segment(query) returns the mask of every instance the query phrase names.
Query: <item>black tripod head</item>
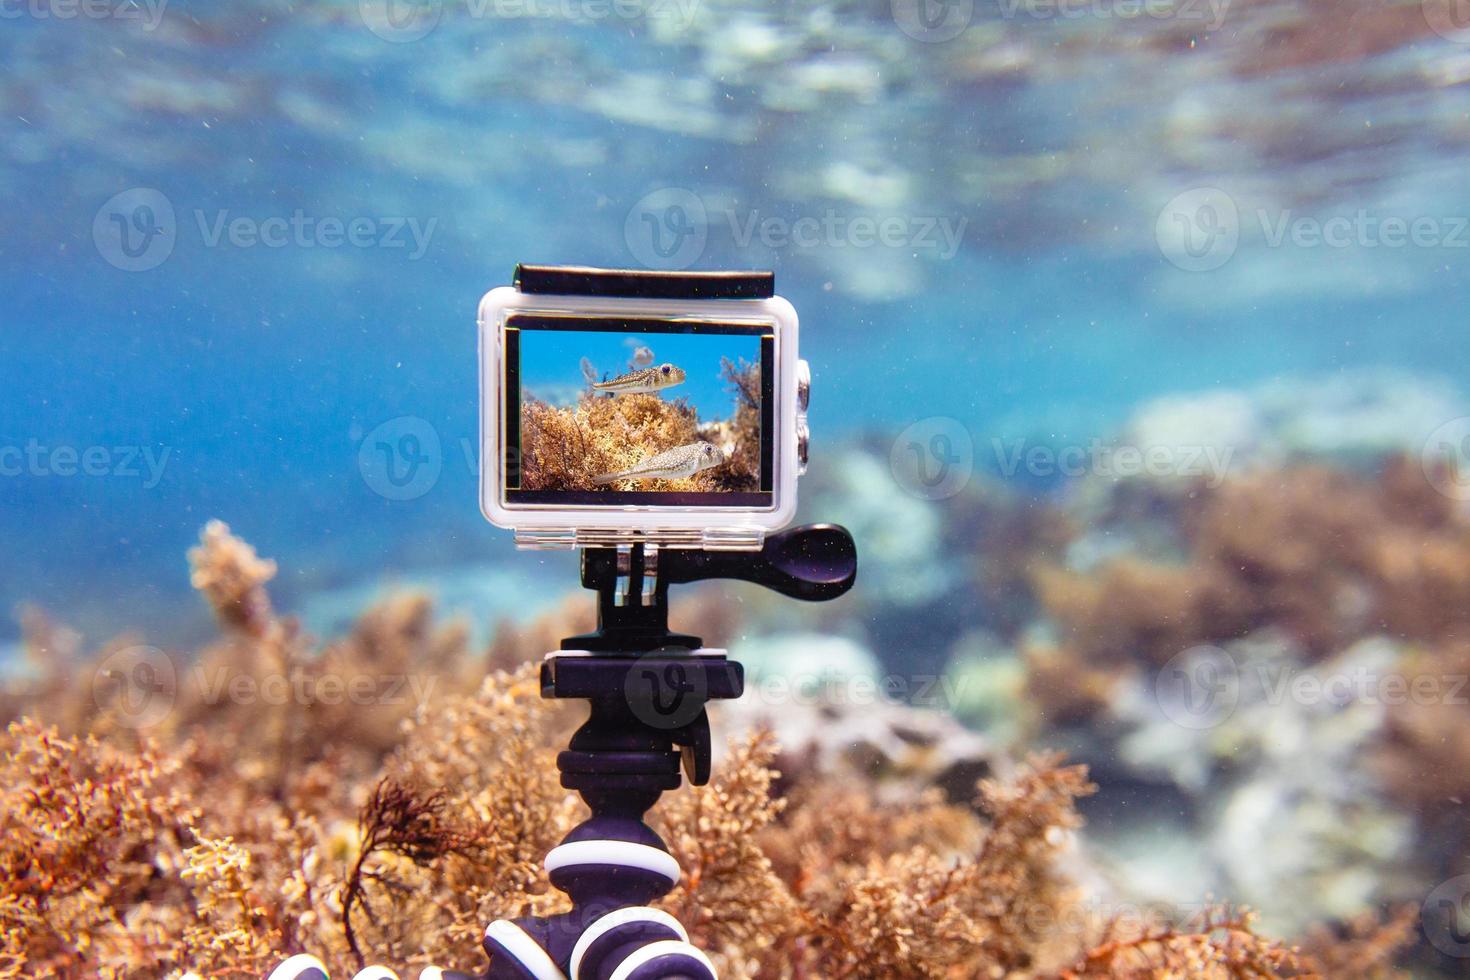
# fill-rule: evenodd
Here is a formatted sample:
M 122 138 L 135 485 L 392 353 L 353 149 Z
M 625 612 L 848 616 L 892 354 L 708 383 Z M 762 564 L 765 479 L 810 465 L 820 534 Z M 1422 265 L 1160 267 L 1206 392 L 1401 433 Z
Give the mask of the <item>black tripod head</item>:
M 582 585 L 598 591 L 598 630 L 568 639 L 542 665 L 543 697 L 588 699 L 592 715 L 558 759 L 565 786 L 582 791 L 661 791 L 678 787 L 680 758 L 691 783 L 706 783 L 710 767 L 711 741 L 705 707 L 708 701 L 740 697 L 744 683 L 743 667 L 718 652 L 704 651 L 699 637 L 671 632 L 668 627 L 668 586 L 713 579 L 746 580 L 807 602 L 835 599 L 849 590 L 856 579 L 856 547 L 848 530 L 834 524 L 799 526 L 769 537 L 759 552 L 661 549 L 646 543 L 583 552 Z

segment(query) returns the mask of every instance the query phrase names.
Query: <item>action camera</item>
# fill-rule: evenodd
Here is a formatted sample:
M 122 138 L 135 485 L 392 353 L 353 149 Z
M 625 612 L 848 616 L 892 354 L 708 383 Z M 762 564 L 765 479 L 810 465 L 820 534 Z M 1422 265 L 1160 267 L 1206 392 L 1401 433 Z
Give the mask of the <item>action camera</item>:
M 797 479 L 806 464 L 808 370 L 798 356 L 798 320 L 792 305 L 775 294 L 770 272 L 651 272 L 521 265 L 512 286 L 493 289 L 481 300 L 478 317 L 481 376 L 481 506 L 490 522 L 515 531 L 518 547 L 544 549 L 606 546 L 636 542 L 711 550 L 753 550 L 795 516 Z

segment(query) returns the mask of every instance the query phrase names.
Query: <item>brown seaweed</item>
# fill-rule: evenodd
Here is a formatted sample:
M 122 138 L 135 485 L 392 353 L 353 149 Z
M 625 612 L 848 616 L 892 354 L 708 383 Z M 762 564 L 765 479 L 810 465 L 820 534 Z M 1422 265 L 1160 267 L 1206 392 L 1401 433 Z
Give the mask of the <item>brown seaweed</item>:
M 350 636 L 320 648 L 276 612 L 264 587 L 273 569 L 222 525 L 211 524 L 194 556 L 195 578 L 226 634 L 197 663 L 227 662 L 257 682 L 279 669 L 319 681 L 405 669 L 440 679 L 430 703 L 408 706 L 379 699 L 353 705 L 352 720 L 307 696 L 289 706 L 209 697 L 184 689 L 167 717 L 145 730 L 120 726 L 96 700 L 86 712 L 88 673 L 69 661 L 6 706 L 13 714 L 0 760 L 0 976 L 167 976 L 188 969 L 209 977 L 258 977 L 290 953 L 310 952 L 346 975 L 364 958 L 409 970 L 429 964 L 480 970 L 479 934 L 493 918 L 560 911 L 567 902 L 544 881 L 540 860 L 585 810 L 558 781 L 553 758 L 574 722 L 563 706 L 541 699 L 533 664 L 477 679 L 488 658 L 467 649 L 462 629 L 435 626 L 424 599 L 398 597 L 368 612 Z M 654 817 L 688 876 L 666 900 L 730 977 L 786 978 L 1383 976 L 1402 928 L 1369 928 L 1318 956 L 1255 935 L 1248 917 L 1234 913 L 1150 933 L 1063 928 L 1079 891 L 1068 873 L 1078 797 L 1094 791 L 1082 769 L 1039 756 L 1005 780 L 985 780 L 973 808 L 930 794 L 906 801 L 884 800 L 871 782 L 832 784 L 810 775 L 778 781 L 773 737 L 759 733 L 735 747 L 710 785 L 668 795 Z M 541 641 L 534 630 L 500 647 L 501 659 Z M 59 629 L 35 622 L 37 642 Z

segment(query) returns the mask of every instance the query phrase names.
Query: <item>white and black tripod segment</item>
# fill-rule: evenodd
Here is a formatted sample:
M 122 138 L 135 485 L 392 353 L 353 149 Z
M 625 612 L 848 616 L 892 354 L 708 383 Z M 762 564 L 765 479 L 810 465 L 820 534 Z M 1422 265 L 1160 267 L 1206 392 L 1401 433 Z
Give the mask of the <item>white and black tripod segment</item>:
M 290 957 L 274 969 L 265 980 L 330 980 L 329 972 L 323 963 L 315 957 L 307 954 L 299 954 Z M 417 980 L 474 980 L 472 975 L 428 966 L 419 973 Z M 401 980 L 393 970 L 381 966 L 369 966 L 353 975 L 352 980 Z M 195 974 L 187 974 L 179 980 L 199 980 Z
M 572 912 L 543 919 L 499 920 L 487 927 L 483 944 L 492 964 L 483 980 L 717 980 L 716 970 L 706 955 L 689 942 L 686 930 L 672 915 L 659 909 L 641 905 L 619 907 L 598 915 Z M 622 840 L 587 840 L 566 843 L 550 852 L 545 863 L 553 881 L 576 886 L 593 879 L 645 893 L 655 888 L 662 895 L 679 882 L 679 865 L 662 847 Z

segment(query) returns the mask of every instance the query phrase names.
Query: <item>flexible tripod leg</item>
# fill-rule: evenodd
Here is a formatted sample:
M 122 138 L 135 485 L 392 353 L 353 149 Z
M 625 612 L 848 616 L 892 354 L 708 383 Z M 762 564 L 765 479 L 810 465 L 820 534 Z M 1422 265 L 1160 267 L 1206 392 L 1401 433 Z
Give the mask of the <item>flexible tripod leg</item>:
M 307 954 L 297 954 L 284 961 L 269 974 L 266 980 L 331 980 L 324 964 L 315 957 Z M 429 966 L 420 972 L 418 980 L 475 980 L 470 975 Z M 399 980 L 398 975 L 393 971 L 383 966 L 369 966 L 355 974 L 351 980 Z M 189 973 L 183 975 L 179 980 L 200 980 L 197 974 Z
M 691 980 L 716 980 L 717 974 L 710 960 L 688 941 L 687 931 L 672 915 L 648 906 L 625 906 L 591 917 L 578 910 L 545 919 L 499 920 L 487 928 L 484 946 L 493 963 L 482 980 L 671 980 L 676 977 Z M 563 962 L 552 953 L 575 935 Z
M 679 866 L 663 847 L 603 834 L 595 816 L 547 856 L 546 863 L 553 884 L 573 897 L 573 910 L 557 916 L 493 922 L 486 930 L 484 947 L 492 963 L 483 980 L 650 980 L 679 977 L 694 980 L 716 980 L 716 971 L 707 957 L 689 942 L 686 930 L 671 914 L 644 904 L 628 903 L 647 894 L 649 901 L 666 893 L 679 881 Z
M 668 893 L 680 880 L 680 868 L 656 833 L 641 818 L 664 789 L 679 785 L 678 755 L 670 751 L 625 750 L 604 753 L 570 750 L 559 758 L 564 784 L 579 788 L 594 813 L 547 856 L 545 864 L 551 884 L 571 897 L 573 909 L 558 916 L 497 921 L 488 926 L 483 944 L 492 964 L 483 980 L 716 980 L 716 972 L 708 957 L 690 943 L 685 928 L 672 916 L 647 904 Z

